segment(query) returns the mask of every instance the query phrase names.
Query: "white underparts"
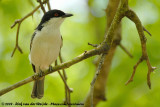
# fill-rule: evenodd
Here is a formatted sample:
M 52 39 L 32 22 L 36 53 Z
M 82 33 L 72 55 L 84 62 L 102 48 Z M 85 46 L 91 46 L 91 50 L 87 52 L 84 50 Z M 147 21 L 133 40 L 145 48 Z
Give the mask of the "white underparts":
M 31 63 L 35 65 L 36 67 L 37 68 L 41 68 L 39 69 L 44 70 L 48 69 L 49 65 L 51 65 L 57 58 L 59 54 L 62 42 L 61 37 L 60 30 L 60 26 L 64 19 L 60 18 L 55 18 L 50 20 L 44 24 L 43 25 L 43 29 L 42 27 L 41 31 L 36 31 L 36 34 L 32 42 L 32 46 L 30 54 L 30 59 Z

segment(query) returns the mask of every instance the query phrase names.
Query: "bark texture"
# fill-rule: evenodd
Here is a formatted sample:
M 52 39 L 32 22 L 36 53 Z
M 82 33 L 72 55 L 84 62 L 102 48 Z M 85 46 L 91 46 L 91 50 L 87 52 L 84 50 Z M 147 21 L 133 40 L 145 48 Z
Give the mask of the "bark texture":
M 93 102 L 94 106 L 95 106 L 101 101 L 105 101 L 107 100 L 105 96 L 106 94 L 106 85 L 108 76 L 112 62 L 113 57 L 117 46 L 120 44 L 121 38 L 121 25 L 119 24 L 117 28 L 115 30 L 113 43 L 107 55 L 106 56 L 105 60 L 99 75 L 95 83 L 94 91 Z M 106 26 L 106 32 L 108 32 L 108 30 L 112 22 L 114 17 L 119 4 L 120 0 L 109 0 L 109 1 L 106 11 L 106 17 L 107 21 Z M 84 105 L 85 103 L 85 107 L 89 107 L 91 106 L 90 103 L 90 95 L 89 93 L 86 99 Z

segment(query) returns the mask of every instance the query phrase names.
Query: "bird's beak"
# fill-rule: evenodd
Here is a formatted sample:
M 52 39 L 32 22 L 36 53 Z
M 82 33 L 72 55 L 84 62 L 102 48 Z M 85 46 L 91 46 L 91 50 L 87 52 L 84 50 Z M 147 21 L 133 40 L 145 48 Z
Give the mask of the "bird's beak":
M 73 16 L 73 14 L 65 13 L 66 14 L 61 17 L 63 18 L 69 17 Z

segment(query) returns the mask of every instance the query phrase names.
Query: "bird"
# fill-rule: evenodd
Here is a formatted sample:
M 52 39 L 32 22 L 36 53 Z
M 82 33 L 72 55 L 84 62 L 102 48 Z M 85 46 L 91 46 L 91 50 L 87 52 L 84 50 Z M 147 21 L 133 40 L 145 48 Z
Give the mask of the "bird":
M 60 10 L 56 9 L 48 11 L 44 14 L 40 22 L 32 36 L 30 44 L 30 50 L 29 59 L 32 65 L 32 66 L 34 73 L 43 73 L 43 71 L 49 69 L 49 68 L 53 62 L 55 62 L 58 56 L 61 49 L 63 40 L 61 35 L 60 28 L 61 25 L 65 19 L 65 18 L 73 16 L 73 14 L 66 13 Z M 39 79 L 34 81 L 33 89 L 31 95 L 32 98 L 36 98 L 41 99 L 44 95 L 44 82 L 45 76 L 41 76 Z

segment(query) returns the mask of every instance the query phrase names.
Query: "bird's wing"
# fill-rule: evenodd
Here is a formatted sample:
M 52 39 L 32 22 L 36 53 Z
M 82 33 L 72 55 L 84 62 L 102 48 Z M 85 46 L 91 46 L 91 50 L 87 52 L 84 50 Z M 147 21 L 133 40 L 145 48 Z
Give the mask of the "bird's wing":
M 32 36 L 30 44 L 30 50 L 31 52 L 32 44 L 33 40 L 36 34 L 36 32 L 34 32 L 34 34 Z M 35 66 L 36 65 L 32 64 L 33 71 L 36 72 L 35 67 Z
M 33 40 L 36 34 L 36 32 L 34 32 L 34 34 L 32 36 L 30 44 L 30 50 L 31 52 L 32 44 Z
M 33 64 L 32 63 L 32 68 L 35 73 L 36 73 L 35 65 Z
M 62 40 L 60 48 L 62 48 L 63 44 L 63 39 L 61 34 L 61 40 Z

